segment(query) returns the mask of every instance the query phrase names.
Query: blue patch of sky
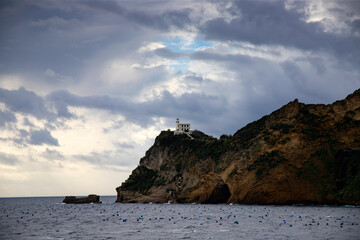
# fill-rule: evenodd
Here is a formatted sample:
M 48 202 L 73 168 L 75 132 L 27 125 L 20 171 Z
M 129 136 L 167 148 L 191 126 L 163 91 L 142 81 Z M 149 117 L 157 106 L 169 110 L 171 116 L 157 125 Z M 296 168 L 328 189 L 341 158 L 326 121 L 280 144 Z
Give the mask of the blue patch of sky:
M 213 46 L 214 44 L 210 42 L 199 40 L 194 40 L 190 42 L 185 39 L 181 38 L 170 38 L 162 41 L 162 45 L 163 44 L 169 49 L 175 52 L 184 53 L 189 53 L 194 52 L 200 49 Z M 172 60 L 174 64 L 170 64 L 170 68 L 174 73 L 179 74 L 179 73 L 184 74 L 188 72 L 188 66 L 191 60 L 183 58 L 178 58 L 180 59 Z
M 205 41 L 200 40 L 196 40 L 189 42 L 181 38 L 175 38 L 171 39 L 167 39 L 162 41 L 162 42 L 166 47 L 167 48 L 175 52 L 180 52 L 187 53 L 194 52 L 201 48 L 214 46 L 213 45 L 213 43 Z

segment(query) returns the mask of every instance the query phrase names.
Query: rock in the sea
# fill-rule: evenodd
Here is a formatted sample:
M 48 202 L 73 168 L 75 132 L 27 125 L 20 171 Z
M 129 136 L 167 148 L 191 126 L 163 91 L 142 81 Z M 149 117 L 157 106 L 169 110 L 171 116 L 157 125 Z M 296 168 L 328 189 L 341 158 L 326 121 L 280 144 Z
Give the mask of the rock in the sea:
M 67 195 L 63 201 L 63 203 L 70 204 L 82 204 L 97 203 L 101 203 L 100 200 L 100 196 L 93 194 L 89 195 L 87 196 L 89 197 L 82 197 L 68 196 Z

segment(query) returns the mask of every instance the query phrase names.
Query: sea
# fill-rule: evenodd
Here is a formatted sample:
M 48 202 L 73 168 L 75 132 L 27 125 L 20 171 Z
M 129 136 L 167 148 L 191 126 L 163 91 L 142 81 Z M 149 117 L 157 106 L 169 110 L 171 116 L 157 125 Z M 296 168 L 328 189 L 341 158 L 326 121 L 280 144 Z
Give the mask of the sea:
M 62 204 L 63 197 L 6 198 L 0 198 L 0 239 L 323 239 L 360 239 L 360 208 L 352 206 L 311 206 L 289 205 L 285 206 L 269 205 L 212 204 L 129 204 L 115 203 L 116 196 L 105 196 L 100 198 L 103 204 L 82 204 L 78 205 Z

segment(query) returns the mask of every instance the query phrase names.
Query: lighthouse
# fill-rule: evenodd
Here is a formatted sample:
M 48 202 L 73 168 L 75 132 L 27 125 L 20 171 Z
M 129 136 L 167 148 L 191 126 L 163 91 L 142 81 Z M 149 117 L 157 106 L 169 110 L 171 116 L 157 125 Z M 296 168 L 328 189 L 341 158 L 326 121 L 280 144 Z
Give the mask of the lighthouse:
M 176 125 L 175 134 L 189 133 L 190 131 L 190 124 L 188 123 L 180 123 L 179 118 L 177 118 L 176 121 Z

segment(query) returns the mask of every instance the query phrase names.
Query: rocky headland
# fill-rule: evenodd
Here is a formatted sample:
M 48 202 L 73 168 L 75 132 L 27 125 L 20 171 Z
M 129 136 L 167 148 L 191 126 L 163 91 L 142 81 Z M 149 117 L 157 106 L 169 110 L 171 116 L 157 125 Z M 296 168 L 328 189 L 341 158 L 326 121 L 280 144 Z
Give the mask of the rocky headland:
M 122 185 L 117 188 L 117 202 L 128 202 L 217 203 L 269 204 L 343 204 L 360 205 L 360 88 L 345 99 L 331 104 L 305 104 L 294 100 L 271 114 L 251 123 L 239 130 L 232 136 L 224 135 L 217 139 L 195 130 L 190 137 L 184 134 L 174 135 L 174 131 L 163 131 L 156 138 L 154 144 L 140 161 L 139 165 Z

